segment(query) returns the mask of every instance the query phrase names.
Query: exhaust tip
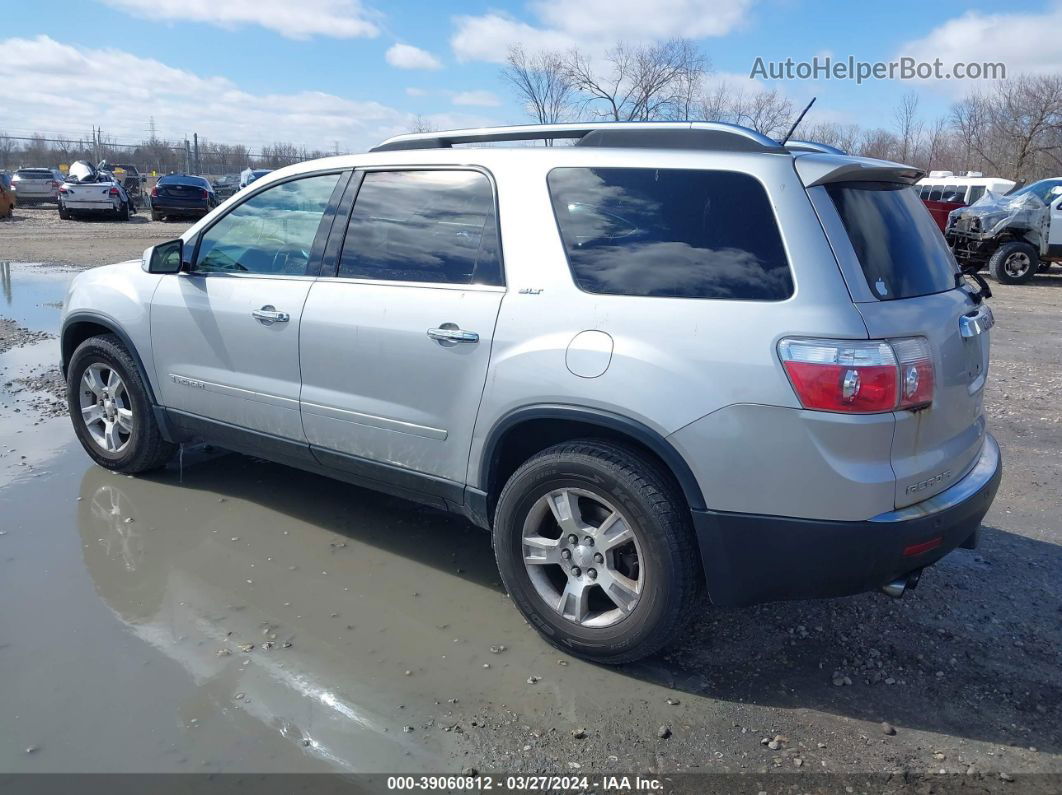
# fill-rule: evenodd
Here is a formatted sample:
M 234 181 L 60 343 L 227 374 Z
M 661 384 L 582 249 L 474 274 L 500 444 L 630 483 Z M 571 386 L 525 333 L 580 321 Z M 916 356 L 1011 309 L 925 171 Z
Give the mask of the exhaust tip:
M 906 590 L 907 586 L 907 577 L 902 577 L 894 580 L 881 587 L 881 591 L 890 597 L 898 599 L 902 597 Z
M 917 569 L 884 585 L 881 589 L 883 593 L 893 598 L 901 598 L 907 590 L 916 588 L 921 576 L 922 569 Z

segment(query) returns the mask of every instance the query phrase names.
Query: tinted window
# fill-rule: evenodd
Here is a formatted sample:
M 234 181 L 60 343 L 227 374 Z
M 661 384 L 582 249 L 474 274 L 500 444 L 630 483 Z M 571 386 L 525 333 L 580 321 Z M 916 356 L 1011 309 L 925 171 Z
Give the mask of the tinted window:
M 772 209 L 762 185 L 750 175 L 721 171 L 633 168 L 557 168 L 549 173 L 548 182 L 554 209 L 575 282 L 584 291 L 603 294 L 748 300 L 783 300 L 793 293 L 791 274 Z
M 944 186 L 940 185 L 934 185 L 931 189 L 929 199 L 935 201 L 940 200 Z
M 502 284 L 495 207 L 491 183 L 485 175 L 476 171 L 411 170 L 367 173 L 357 196 L 345 238 L 339 269 L 340 277 L 459 284 Z
M 50 170 L 44 169 L 21 169 L 16 172 L 16 176 L 20 177 L 20 179 L 29 179 L 38 180 L 47 179 L 49 180 L 54 178 Z
M 199 272 L 227 272 L 290 275 L 304 275 L 320 221 L 339 178 L 339 174 L 328 174 L 295 180 L 272 186 L 233 208 L 202 235 L 194 271 Z
M 946 186 L 942 192 L 941 197 L 941 201 L 946 202 L 963 202 L 967 186 L 958 185 L 953 186 Z
M 872 292 L 882 300 L 905 298 L 946 291 L 955 287 L 957 267 L 954 258 L 932 216 L 903 184 L 864 182 L 830 184 L 827 188 L 850 238 Z
M 984 195 L 986 188 L 983 186 L 973 186 L 970 188 L 969 197 L 966 203 L 972 204 L 978 200 Z

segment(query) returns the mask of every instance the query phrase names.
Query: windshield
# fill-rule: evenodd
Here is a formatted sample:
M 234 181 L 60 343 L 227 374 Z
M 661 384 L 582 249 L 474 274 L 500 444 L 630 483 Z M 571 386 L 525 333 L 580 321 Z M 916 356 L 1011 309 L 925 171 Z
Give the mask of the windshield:
M 925 207 L 906 185 L 880 182 L 834 183 L 826 186 L 851 241 L 871 291 L 881 300 L 901 299 L 948 291 L 956 286 L 957 264 L 943 236 Z
M 1062 186 L 1062 180 L 1042 180 L 1008 194 L 1012 197 L 1029 194 L 1037 196 L 1043 202 L 1048 203 L 1050 195 L 1052 189 L 1058 186 Z

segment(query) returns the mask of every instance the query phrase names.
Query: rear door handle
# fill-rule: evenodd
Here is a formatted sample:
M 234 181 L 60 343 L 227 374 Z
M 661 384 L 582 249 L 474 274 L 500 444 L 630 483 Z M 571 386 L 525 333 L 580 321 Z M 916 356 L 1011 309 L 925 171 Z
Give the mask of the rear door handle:
M 254 318 L 264 325 L 272 325 L 275 323 L 285 323 L 289 321 L 290 317 L 288 313 L 277 311 L 273 305 L 265 305 L 260 309 L 254 310 L 250 313 Z
M 431 328 L 427 330 L 428 337 L 434 340 L 445 343 L 478 343 L 479 339 L 478 333 L 461 329 L 452 324 L 443 324 L 443 326 L 438 328 Z

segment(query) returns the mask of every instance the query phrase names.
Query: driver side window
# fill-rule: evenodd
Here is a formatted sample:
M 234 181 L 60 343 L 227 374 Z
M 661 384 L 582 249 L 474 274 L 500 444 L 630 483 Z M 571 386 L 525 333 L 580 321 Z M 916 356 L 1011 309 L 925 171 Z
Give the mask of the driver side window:
M 238 205 L 206 231 L 200 239 L 196 261 L 192 269 L 195 273 L 247 273 L 269 275 L 305 275 L 318 227 L 339 179 L 340 174 L 327 174 L 303 178 L 274 185 Z

